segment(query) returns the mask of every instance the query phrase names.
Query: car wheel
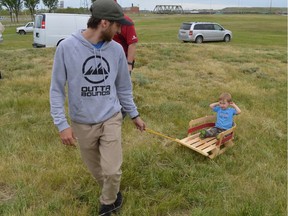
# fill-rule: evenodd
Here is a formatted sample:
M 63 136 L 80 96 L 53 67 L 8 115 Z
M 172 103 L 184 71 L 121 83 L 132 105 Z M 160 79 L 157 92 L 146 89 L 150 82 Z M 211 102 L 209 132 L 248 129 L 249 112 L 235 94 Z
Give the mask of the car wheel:
M 25 35 L 27 33 L 23 30 L 20 30 L 19 33 L 21 35 Z
M 225 35 L 224 40 L 224 42 L 229 42 L 230 40 L 230 35 Z
M 203 37 L 202 36 L 198 36 L 195 40 L 196 43 L 202 43 L 203 41 Z

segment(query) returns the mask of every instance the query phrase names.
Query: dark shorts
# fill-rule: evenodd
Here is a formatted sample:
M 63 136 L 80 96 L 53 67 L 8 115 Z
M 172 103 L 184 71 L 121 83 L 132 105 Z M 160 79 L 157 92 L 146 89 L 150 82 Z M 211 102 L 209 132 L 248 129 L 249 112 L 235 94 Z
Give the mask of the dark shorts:
M 211 127 L 213 128 L 210 128 L 204 131 L 206 131 L 205 137 L 215 137 L 220 133 L 226 130 L 224 129 L 219 128 L 215 127 Z

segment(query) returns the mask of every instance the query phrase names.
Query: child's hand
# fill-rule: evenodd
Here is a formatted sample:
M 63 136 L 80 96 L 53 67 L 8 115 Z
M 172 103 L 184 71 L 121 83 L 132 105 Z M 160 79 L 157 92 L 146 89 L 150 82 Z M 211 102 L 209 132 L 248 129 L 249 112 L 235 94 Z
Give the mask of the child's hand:
M 219 106 L 219 102 L 216 102 L 209 105 L 209 106 L 212 110 L 215 106 Z
M 236 109 L 237 113 L 238 114 L 242 113 L 241 112 L 240 108 L 233 102 L 230 102 L 230 106 L 231 106 Z

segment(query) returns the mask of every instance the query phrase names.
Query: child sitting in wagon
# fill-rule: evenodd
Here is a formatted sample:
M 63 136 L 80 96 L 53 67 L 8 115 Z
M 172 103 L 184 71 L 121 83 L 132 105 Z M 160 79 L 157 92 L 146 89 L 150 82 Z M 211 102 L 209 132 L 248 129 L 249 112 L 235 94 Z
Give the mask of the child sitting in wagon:
M 233 127 L 233 119 L 234 115 L 237 115 L 241 113 L 240 109 L 232 100 L 231 94 L 227 93 L 222 93 L 219 98 L 219 101 L 214 103 L 210 104 L 210 108 L 215 112 L 217 113 L 215 126 L 211 128 L 204 130 L 200 131 L 200 138 L 215 137 L 220 133 Z

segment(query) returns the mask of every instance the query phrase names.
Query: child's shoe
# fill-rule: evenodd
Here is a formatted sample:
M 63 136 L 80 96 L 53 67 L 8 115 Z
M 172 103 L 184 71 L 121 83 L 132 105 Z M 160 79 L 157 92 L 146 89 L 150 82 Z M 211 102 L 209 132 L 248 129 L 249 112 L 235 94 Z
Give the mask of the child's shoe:
M 200 133 L 199 137 L 202 139 L 206 138 L 206 131 L 205 130 L 201 130 Z

